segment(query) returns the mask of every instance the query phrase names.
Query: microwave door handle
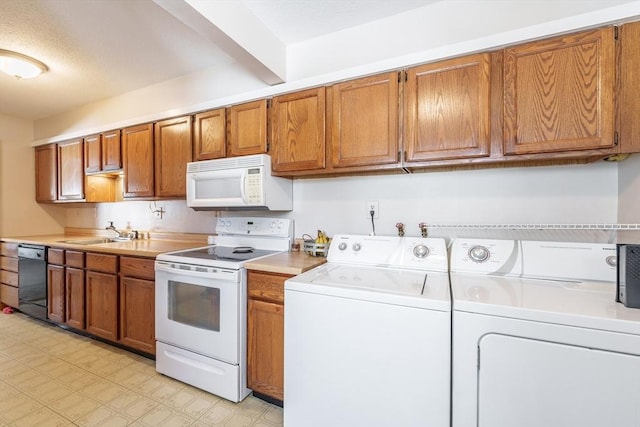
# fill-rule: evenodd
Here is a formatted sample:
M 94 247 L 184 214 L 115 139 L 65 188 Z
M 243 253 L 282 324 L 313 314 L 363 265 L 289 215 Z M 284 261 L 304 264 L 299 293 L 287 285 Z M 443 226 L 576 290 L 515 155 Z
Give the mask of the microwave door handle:
M 243 203 L 246 204 L 248 202 L 246 194 L 246 185 L 247 175 L 246 170 L 242 172 L 241 185 L 241 198 Z

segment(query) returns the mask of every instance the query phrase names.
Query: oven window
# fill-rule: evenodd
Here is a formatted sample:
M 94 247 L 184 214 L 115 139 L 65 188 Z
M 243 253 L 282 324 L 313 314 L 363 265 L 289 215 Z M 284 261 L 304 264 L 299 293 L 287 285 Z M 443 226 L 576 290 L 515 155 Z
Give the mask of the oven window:
M 168 317 L 172 320 L 187 325 L 216 332 L 220 332 L 220 289 L 196 285 L 169 280 L 168 283 Z

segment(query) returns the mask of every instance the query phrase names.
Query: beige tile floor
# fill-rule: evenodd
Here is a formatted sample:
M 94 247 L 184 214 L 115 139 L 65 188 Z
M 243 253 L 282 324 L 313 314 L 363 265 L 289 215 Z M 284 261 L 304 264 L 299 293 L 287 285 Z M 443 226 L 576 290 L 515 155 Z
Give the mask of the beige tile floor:
M 251 396 L 238 405 L 156 373 L 154 361 L 89 338 L 32 319 L 19 313 L 0 314 L 0 427 L 91 426 L 186 426 L 273 427 L 282 425 L 282 409 Z

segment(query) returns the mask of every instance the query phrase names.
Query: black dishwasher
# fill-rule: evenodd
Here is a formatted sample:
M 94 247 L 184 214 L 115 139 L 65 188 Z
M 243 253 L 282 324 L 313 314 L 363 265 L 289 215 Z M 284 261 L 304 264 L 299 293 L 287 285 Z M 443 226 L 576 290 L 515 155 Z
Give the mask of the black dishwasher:
M 28 315 L 43 320 L 47 320 L 47 295 L 45 246 L 20 244 L 18 248 L 19 266 L 18 265 L 19 275 L 19 310 Z

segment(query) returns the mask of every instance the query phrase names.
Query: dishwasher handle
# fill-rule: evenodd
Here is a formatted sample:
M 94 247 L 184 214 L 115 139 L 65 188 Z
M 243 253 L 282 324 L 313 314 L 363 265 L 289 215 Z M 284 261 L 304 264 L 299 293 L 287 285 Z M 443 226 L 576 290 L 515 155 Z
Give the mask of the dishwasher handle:
M 18 257 L 21 258 L 33 259 L 38 260 L 45 261 L 45 248 L 41 246 L 33 246 L 19 245 L 18 250 Z

